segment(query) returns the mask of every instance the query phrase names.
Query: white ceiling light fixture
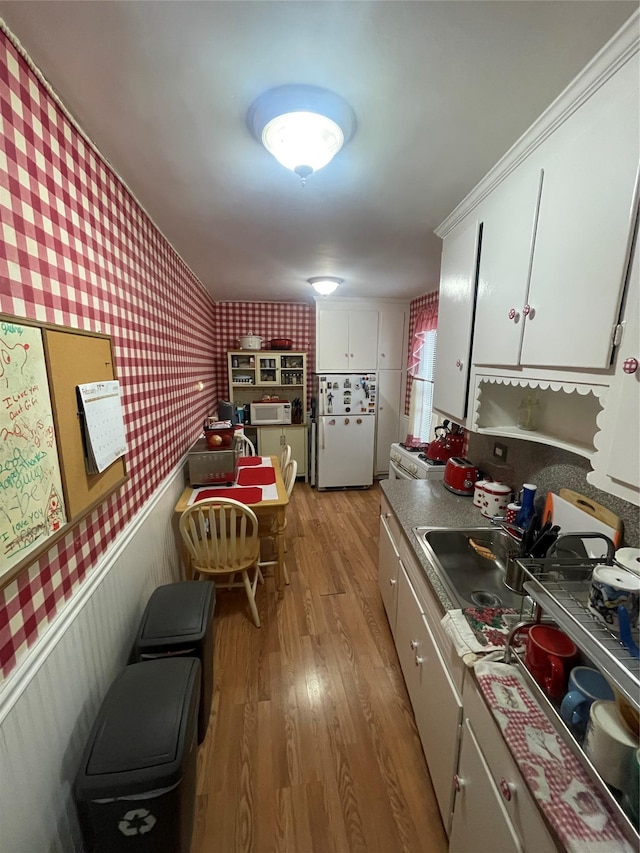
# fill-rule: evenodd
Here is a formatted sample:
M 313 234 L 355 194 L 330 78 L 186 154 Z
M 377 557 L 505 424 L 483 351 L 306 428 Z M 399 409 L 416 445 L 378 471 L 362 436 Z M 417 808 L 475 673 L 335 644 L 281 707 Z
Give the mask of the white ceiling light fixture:
M 344 280 L 340 278 L 327 276 L 322 276 L 320 277 L 313 277 L 306 280 L 311 284 L 311 285 L 320 295 L 324 296 L 331 295 Z
M 298 174 L 304 184 L 308 176 L 327 165 L 353 135 L 355 128 L 355 116 L 350 106 L 338 95 L 322 88 L 306 85 L 285 85 L 267 91 L 255 100 L 248 111 L 247 122 L 252 133 L 282 165 Z

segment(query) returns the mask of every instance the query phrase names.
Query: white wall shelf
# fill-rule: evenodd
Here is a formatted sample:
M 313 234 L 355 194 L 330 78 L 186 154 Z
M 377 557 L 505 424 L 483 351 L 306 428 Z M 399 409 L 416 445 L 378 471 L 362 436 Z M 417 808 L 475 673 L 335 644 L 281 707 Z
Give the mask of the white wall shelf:
M 606 386 L 506 378 L 477 374 L 474 392 L 474 410 L 473 431 L 483 434 L 510 437 L 554 446 L 590 459 L 595 451 L 595 437 L 600 428 L 599 421 L 605 402 L 604 396 L 607 390 Z M 519 408 L 523 398 L 530 395 L 540 403 L 537 411 L 538 425 L 536 430 L 528 430 L 518 427 Z

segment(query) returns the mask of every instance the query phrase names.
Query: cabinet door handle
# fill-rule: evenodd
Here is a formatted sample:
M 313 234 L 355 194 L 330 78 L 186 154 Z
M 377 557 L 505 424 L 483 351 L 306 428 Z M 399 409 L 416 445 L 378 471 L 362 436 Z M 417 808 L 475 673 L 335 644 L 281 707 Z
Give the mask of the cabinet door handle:
M 462 361 L 459 359 L 457 359 L 455 365 L 460 369 L 461 369 L 463 365 Z
M 389 518 L 391 517 L 391 513 L 390 512 L 386 512 L 388 513 L 385 513 L 385 518 Z
M 382 353 L 380 354 L 383 359 L 385 357 L 385 353 Z
M 397 581 L 396 579 L 389 579 L 389 585 L 392 587 L 396 585 Z
M 528 316 L 532 310 L 530 305 L 528 304 L 526 304 L 523 308 L 522 313 L 526 316 Z
M 625 359 L 623 363 L 623 371 L 627 374 L 631 374 L 635 373 L 638 369 L 639 365 L 639 361 L 635 357 L 631 357 Z
M 503 776 L 500 780 L 499 787 L 504 799 L 508 802 L 512 800 L 513 792 L 512 786 Z
M 417 640 L 411 640 L 410 643 L 410 647 L 412 650 L 416 650 L 418 648 L 418 644 L 419 645 Z
M 454 774 L 453 778 L 453 782 L 454 788 L 457 793 L 460 793 L 464 785 L 463 781 L 461 779 L 458 774 Z
M 416 666 L 422 666 L 420 665 L 424 662 L 424 658 L 420 656 L 416 655 L 415 658 L 415 662 Z

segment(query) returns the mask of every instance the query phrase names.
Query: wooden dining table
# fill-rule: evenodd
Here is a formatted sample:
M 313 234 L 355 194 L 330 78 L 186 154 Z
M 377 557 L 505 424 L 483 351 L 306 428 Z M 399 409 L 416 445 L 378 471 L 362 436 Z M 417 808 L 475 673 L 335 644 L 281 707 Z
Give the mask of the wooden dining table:
M 231 486 L 208 485 L 204 486 L 186 486 L 175 506 L 174 515 L 177 523 L 182 513 L 198 498 L 227 497 L 240 501 L 251 508 L 259 519 L 274 518 L 272 531 L 276 544 L 277 555 L 275 570 L 276 586 L 279 592 L 283 589 L 285 544 L 284 535 L 286 524 L 286 507 L 290 501 L 283 481 L 278 456 L 268 457 L 240 457 L 237 483 Z M 185 567 L 185 577 L 188 581 L 193 577 L 190 555 L 182 543 L 183 560 Z M 260 484 L 261 480 L 272 479 L 261 475 L 269 467 L 273 468 L 275 482 Z M 270 460 L 270 466 L 263 463 L 266 459 Z M 251 471 L 255 472 L 252 477 Z

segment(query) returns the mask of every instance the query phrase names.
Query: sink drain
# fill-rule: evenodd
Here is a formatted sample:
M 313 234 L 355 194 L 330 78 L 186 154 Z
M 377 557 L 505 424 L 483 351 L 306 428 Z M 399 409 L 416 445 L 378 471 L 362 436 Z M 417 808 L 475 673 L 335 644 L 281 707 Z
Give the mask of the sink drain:
M 483 607 L 498 607 L 502 605 L 502 601 L 496 594 L 482 590 L 473 591 L 470 596 L 472 602 L 477 605 Z

